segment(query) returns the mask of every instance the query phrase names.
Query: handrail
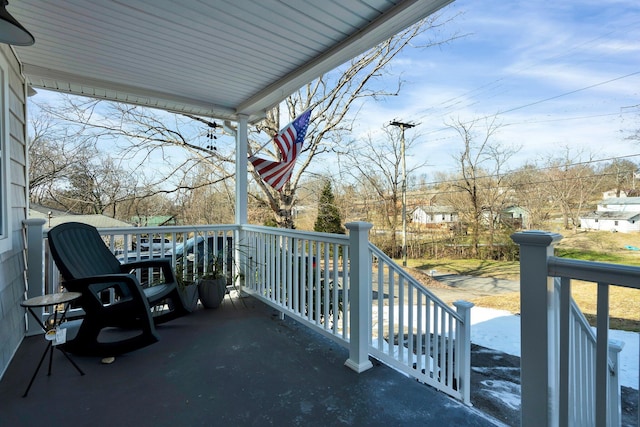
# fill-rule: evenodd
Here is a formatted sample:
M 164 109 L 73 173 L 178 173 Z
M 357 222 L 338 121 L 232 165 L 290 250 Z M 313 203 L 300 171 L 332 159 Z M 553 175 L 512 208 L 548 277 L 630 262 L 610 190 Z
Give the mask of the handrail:
M 384 261 L 385 264 L 394 266 L 394 272 L 396 273 L 414 286 L 416 290 L 425 296 L 434 301 L 439 305 L 449 314 L 454 317 L 459 321 L 463 321 L 463 320 L 459 313 L 453 309 L 443 301 L 437 295 L 421 285 L 417 280 L 403 269 L 394 261 L 381 250 L 373 244 L 371 243 L 369 247 L 372 255 Z
M 370 243 L 369 250 L 372 260 L 372 272 L 373 290 L 378 294 L 373 299 L 373 307 L 378 313 L 372 313 L 372 339 L 371 354 L 383 362 L 433 387 L 461 400 L 470 405 L 470 311 L 473 304 L 462 301 L 454 302 L 455 310 L 439 298 L 374 245 Z M 379 274 L 374 274 L 376 268 Z
M 626 265 L 570 259 L 553 256 L 547 258 L 548 272 L 549 276 L 560 277 L 566 277 L 577 280 L 581 280 L 591 282 L 600 282 L 618 286 L 640 289 L 640 267 Z

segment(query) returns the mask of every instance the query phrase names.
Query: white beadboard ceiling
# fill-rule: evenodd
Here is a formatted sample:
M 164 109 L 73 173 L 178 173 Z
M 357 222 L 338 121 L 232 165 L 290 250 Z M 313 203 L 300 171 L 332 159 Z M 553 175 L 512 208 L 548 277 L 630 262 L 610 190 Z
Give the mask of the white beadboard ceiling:
M 250 122 L 261 118 L 265 111 L 308 82 L 331 70 L 441 8 L 453 0 L 86 0 L 10 0 L 7 10 L 34 35 L 36 42 L 32 47 L 13 47 L 23 65 L 23 73 L 34 87 L 155 107 L 171 111 L 235 120 L 239 114 L 248 115 Z

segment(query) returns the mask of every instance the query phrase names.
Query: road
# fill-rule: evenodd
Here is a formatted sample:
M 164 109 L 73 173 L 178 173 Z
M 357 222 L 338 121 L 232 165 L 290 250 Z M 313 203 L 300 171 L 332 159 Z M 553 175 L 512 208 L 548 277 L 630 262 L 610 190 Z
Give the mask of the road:
M 478 297 L 515 292 L 519 291 L 519 282 L 512 280 L 470 276 L 451 274 L 436 274 L 431 277 L 444 286 L 430 287 L 429 289 L 445 302 L 449 303 L 460 299 L 469 300 Z

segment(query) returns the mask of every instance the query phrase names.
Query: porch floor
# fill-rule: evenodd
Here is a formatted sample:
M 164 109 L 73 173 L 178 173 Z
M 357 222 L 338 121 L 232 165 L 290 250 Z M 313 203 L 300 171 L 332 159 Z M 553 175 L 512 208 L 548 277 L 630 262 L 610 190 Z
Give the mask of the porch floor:
M 49 378 L 46 374 L 46 360 L 26 398 L 21 397 L 46 344 L 41 336 L 26 337 L 0 383 L 0 426 L 60 425 L 125 426 L 192 426 L 199 425 L 244 426 L 286 425 L 423 426 L 427 425 L 492 426 L 501 424 L 478 411 L 375 361 L 373 368 L 359 375 L 343 365 L 349 355 L 346 349 L 290 319 L 280 320 L 275 310 L 252 298 L 236 299 L 228 295 L 218 310 L 199 309 L 190 315 L 160 326 L 158 330 L 162 340 L 152 346 L 118 357 L 113 364 L 101 364 L 99 358 L 73 357 L 87 375 L 81 377 L 59 351 L 54 352 L 53 371 Z

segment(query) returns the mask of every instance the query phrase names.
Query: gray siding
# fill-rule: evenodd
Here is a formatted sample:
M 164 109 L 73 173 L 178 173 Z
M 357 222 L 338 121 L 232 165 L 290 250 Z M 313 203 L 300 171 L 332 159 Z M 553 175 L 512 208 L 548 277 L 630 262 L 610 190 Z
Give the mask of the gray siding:
M 25 219 L 28 205 L 27 196 L 28 177 L 27 172 L 26 135 L 26 112 L 24 90 L 24 81 L 19 72 L 19 65 L 8 45 L 0 44 L 0 55 L 3 55 L 12 68 L 9 77 L 9 120 L 10 140 L 8 146 L 10 153 L 10 163 L 9 167 L 11 187 L 9 193 L 11 207 L 10 211 L 12 230 L 12 249 L 0 255 L 0 314 L 0 378 L 1 378 L 22 340 L 25 332 L 25 312 L 19 303 L 24 299 L 25 285 L 24 273 L 25 269 L 23 251 L 24 243 L 23 239 L 22 224 Z

